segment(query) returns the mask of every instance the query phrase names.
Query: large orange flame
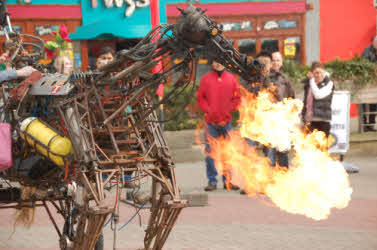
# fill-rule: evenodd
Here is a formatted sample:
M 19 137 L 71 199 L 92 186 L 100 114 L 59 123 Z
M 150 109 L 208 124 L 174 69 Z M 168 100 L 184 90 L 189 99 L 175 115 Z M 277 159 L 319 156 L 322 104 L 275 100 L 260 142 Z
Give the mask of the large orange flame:
M 349 183 L 348 176 L 341 163 L 330 156 L 327 150 L 327 140 L 324 133 L 319 131 L 310 132 L 300 125 L 300 115 L 303 105 L 302 101 L 295 99 L 285 99 L 281 102 L 273 102 L 269 91 L 261 91 L 257 97 L 246 91 L 242 91 L 242 102 L 239 109 L 241 126 L 239 131 L 234 131 L 229 138 L 208 139 L 212 149 L 210 155 L 215 159 L 216 167 L 220 173 L 232 171 L 232 184 L 240 185 L 251 196 L 257 193 L 264 193 L 280 208 L 290 213 L 301 214 L 316 220 L 326 219 L 329 215 L 331 209 L 335 207 L 339 209 L 346 207 L 349 203 L 352 190 Z M 245 141 L 245 137 L 282 151 L 291 150 L 293 157 L 290 162 L 289 170 L 278 166 L 274 168 L 270 167 L 269 159 L 262 156 L 255 147 L 250 147 Z

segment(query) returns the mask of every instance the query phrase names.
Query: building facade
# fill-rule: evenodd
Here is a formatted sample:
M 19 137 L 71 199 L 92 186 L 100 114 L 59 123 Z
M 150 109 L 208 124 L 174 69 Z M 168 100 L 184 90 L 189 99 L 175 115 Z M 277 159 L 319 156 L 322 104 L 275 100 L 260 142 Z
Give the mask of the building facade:
M 81 4 L 81 0 L 25 0 L 22 1 L 18 0 L 7 0 L 7 8 L 10 15 L 12 25 L 15 30 L 21 33 L 34 35 L 39 37 L 46 41 L 53 39 L 51 32 L 56 30 L 59 25 L 64 24 L 67 26 L 69 34 L 75 32 L 76 28 L 82 26 Z M 75 57 L 77 67 L 81 67 L 81 53 L 80 42 L 74 42 L 73 47 L 73 53 Z M 4 32 L 0 32 L 0 41 L 4 42 L 6 38 Z M 36 42 L 31 40 L 30 40 L 32 42 Z
M 356 1 L 352 0 L 344 0 L 340 1 L 332 0 L 320 0 L 319 12 L 320 14 L 320 28 L 319 32 L 320 42 L 319 46 L 320 50 L 320 59 L 324 62 L 338 58 L 344 60 L 352 58 L 356 54 L 360 55 L 365 47 L 371 44 L 372 37 L 376 35 L 376 8 L 373 4 L 374 0 L 360 0 Z
M 206 14 L 224 26 L 224 35 L 233 42 L 235 47 L 242 52 L 254 55 L 263 49 L 278 50 L 284 55 L 300 63 L 310 64 L 312 61 L 319 60 L 326 62 L 335 58 L 348 59 L 361 52 L 371 41 L 371 37 L 376 34 L 376 10 L 372 0 L 362 0 L 358 1 L 350 0 L 241 0 L 201 0 L 193 5 L 208 9 Z M 63 23 L 67 25 L 70 37 L 74 41 L 75 57 L 85 70 L 101 47 L 108 45 L 116 49 L 120 49 L 130 47 L 147 34 L 151 28 L 150 1 L 146 0 L 110 1 L 112 0 L 8 0 L 7 2 L 13 25 L 21 32 L 38 35 L 47 40 L 52 38 L 48 33 Z M 175 23 L 178 13 L 176 6 L 185 6 L 186 1 L 178 0 L 159 0 L 160 23 Z M 4 34 L 0 34 L 0 40 L 4 41 Z

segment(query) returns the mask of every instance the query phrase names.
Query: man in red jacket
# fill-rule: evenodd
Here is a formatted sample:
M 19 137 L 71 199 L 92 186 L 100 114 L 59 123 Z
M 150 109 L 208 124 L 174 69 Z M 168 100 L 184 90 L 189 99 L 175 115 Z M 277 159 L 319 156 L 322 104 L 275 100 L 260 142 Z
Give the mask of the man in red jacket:
M 198 105 L 205 113 L 206 129 L 205 127 L 206 148 L 206 152 L 210 152 L 210 146 L 208 143 L 208 136 L 215 138 L 222 136 L 225 137 L 232 128 L 231 124 L 232 116 L 232 112 L 236 110 L 240 102 L 240 94 L 238 84 L 234 76 L 226 71 L 224 66 L 213 60 L 212 65 L 212 71 L 211 71 L 202 77 L 199 88 L 197 92 L 197 101 Z M 216 176 L 218 175 L 214 161 L 211 157 L 207 156 L 206 159 L 206 171 L 209 182 L 207 187 L 205 187 L 205 191 L 212 191 L 217 189 L 217 181 Z M 239 187 L 232 184 L 230 178 L 230 173 L 227 173 L 228 179 L 227 181 L 223 173 L 224 188 L 235 190 L 239 190 Z

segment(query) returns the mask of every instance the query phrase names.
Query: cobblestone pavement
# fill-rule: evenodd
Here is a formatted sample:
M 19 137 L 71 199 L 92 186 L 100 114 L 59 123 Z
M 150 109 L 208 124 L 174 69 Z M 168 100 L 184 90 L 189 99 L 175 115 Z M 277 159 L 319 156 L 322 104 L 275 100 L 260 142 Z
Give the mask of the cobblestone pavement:
M 349 206 L 341 210 L 334 209 L 327 220 L 315 221 L 300 215 L 289 214 L 270 204 L 268 198 L 262 195 L 255 198 L 243 196 L 234 191 L 225 191 L 221 189 L 209 194 L 209 205 L 204 207 L 192 207 L 184 209 L 166 244 L 164 249 L 205 250 L 251 249 L 272 250 L 300 250 L 304 249 L 313 250 L 321 249 L 326 250 L 377 250 L 377 156 L 369 157 L 354 157 L 345 160 L 354 164 L 361 169 L 360 173 L 350 175 L 351 185 L 354 191 Z M 12 237 L 13 210 L 0 210 L 0 249 L 14 250 L 47 249 L 58 249 L 58 237 L 44 210 L 39 208 L 36 213 L 35 224 L 29 229 L 18 226 Z M 177 176 L 182 192 L 201 192 L 206 182 L 204 164 L 200 162 L 177 164 Z M 148 220 L 149 210 L 145 209 L 141 211 L 140 222 L 137 218 L 119 232 L 119 249 L 137 249 L 143 246 L 144 231 Z M 135 210 L 125 205 L 121 205 L 121 225 L 131 217 Z M 112 241 L 113 233 L 109 224 L 104 230 L 105 240 L 105 249 L 112 249 Z M 58 224 L 63 225 L 61 219 Z

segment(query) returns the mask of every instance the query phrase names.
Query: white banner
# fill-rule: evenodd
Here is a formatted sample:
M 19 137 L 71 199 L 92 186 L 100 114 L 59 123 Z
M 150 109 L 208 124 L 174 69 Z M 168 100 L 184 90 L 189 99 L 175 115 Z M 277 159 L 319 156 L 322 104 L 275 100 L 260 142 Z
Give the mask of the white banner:
M 330 144 L 329 153 L 345 153 L 348 151 L 349 147 L 350 120 L 350 91 L 334 91 L 332 102 L 332 116 L 330 133 L 329 140 L 329 146 Z

